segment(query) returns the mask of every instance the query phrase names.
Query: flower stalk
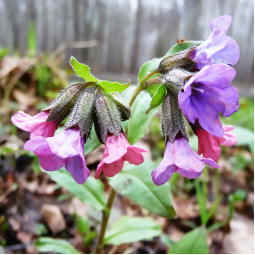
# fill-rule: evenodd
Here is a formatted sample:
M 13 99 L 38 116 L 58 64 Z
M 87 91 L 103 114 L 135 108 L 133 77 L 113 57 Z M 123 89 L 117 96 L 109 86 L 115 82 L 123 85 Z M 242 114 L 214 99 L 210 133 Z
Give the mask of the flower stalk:
M 98 241 L 96 246 L 96 250 L 95 252 L 96 254 L 100 254 L 101 253 L 104 246 L 104 237 L 106 229 L 110 215 L 111 210 L 112 206 L 116 193 L 114 189 L 112 188 L 111 187 L 110 192 L 106 206 L 106 208 L 103 212 L 102 220 L 101 225 Z

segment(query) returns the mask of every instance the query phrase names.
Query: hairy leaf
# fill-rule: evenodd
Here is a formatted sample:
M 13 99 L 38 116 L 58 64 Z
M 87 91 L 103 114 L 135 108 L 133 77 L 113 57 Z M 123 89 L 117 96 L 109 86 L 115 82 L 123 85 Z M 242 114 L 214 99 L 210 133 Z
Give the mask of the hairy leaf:
M 89 66 L 88 66 L 84 64 L 80 63 L 72 56 L 70 59 L 70 63 L 73 69 L 79 77 L 83 78 L 86 82 L 98 82 L 98 79 L 91 74 Z
M 99 82 L 98 84 L 104 91 L 106 93 L 121 92 L 128 88 L 131 82 L 129 81 L 128 83 L 124 84 L 117 82 L 104 81 L 106 80 Z

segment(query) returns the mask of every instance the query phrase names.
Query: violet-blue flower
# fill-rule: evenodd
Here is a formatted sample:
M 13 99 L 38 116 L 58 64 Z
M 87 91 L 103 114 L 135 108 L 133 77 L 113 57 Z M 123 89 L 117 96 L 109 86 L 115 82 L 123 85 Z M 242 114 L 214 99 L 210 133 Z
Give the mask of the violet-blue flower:
M 240 56 L 240 50 L 238 45 L 236 41 L 230 37 L 226 35 L 226 33 L 232 21 L 232 17 L 228 15 L 224 15 L 216 18 L 211 21 L 210 26 L 212 31 L 208 39 L 201 44 L 197 48 L 190 56 L 193 60 L 197 62 L 196 68 L 200 69 L 206 65 L 216 63 L 224 63 L 233 65 L 236 64 Z
M 194 124 L 197 119 L 201 127 L 212 135 L 219 137 L 225 136 L 219 116 L 220 111 L 223 116 L 227 117 L 231 115 L 239 109 L 239 98 L 237 89 L 229 84 L 234 79 L 236 72 L 232 67 L 225 64 L 215 64 L 213 65 L 208 65 L 204 67 L 192 77 L 189 80 L 185 85 L 183 91 L 179 93 L 178 97 L 179 105 L 183 113 L 190 122 Z
M 46 138 L 41 136 L 35 137 L 25 143 L 24 147 L 26 150 L 33 151 L 39 158 L 39 162 L 42 168 L 48 171 L 54 171 L 64 167 L 70 172 L 74 179 L 79 185 L 85 182 L 90 174 L 90 172 L 85 163 L 84 150 L 84 140 L 82 136 L 81 138 L 80 130 L 73 128 L 68 129 L 64 130 L 54 137 L 50 137 Z
M 168 140 L 167 145 L 166 143 L 166 148 L 163 159 L 159 165 L 156 169 L 152 171 L 152 176 L 153 182 L 157 185 L 161 185 L 168 181 L 171 177 L 173 173 L 177 172 L 186 177 L 192 179 L 196 178 L 200 176 L 204 167 L 204 163 L 216 168 L 220 168 L 219 167 L 216 162 L 211 159 L 200 156 L 193 151 L 190 147 L 186 138 L 182 137 L 177 137 L 173 143 Z

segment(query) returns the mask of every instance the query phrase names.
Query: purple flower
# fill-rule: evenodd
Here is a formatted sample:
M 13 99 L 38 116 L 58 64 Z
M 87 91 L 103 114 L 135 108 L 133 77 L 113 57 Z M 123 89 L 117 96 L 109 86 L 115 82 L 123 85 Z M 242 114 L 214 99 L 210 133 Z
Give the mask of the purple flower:
M 190 56 L 193 60 L 197 62 L 197 68 L 200 69 L 204 66 L 209 64 L 218 63 L 224 63 L 233 65 L 236 64 L 240 56 L 240 50 L 238 45 L 236 41 L 230 37 L 225 35 L 231 23 L 232 17 L 228 15 L 224 15 L 214 19 L 210 25 L 212 32 L 206 41 L 205 41 L 200 45 L 197 48 Z
M 79 185 L 85 182 L 90 174 L 90 172 L 85 163 L 84 150 L 84 140 L 81 136 L 79 129 L 66 129 L 54 137 L 50 137 L 46 138 L 41 136 L 33 138 L 25 143 L 24 147 L 26 150 L 33 151 L 39 158 L 39 162 L 42 168 L 48 171 L 54 171 L 64 167 L 70 172 L 74 179 Z
M 124 161 L 128 161 L 130 164 L 134 164 L 137 165 L 142 164 L 144 160 L 142 155 L 141 153 L 146 151 L 137 147 L 133 146 L 130 145 L 126 138 L 124 134 L 120 133 L 120 135 L 118 136 L 112 135 L 108 135 L 106 138 L 105 150 L 104 153 L 103 158 L 99 164 L 97 168 L 97 169 L 95 177 L 97 179 L 100 175 L 102 171 L 103 171 L 106 176 L 111 177 L 112 177 L 121 171 L 123 167 L 124 163 Z
M 173 173 L 177 172 L 184 176 L 184 177 L 192 179 L 200 176 L 204 167 L 204 163 L 216 168 L 220 168 L 212 159 L 204 158 L 195 153 L 190 147 L 187 140 L 183 136 L 175 139 L 173 143 L 168 140 L 167 145 L 166 143 L 166 148 L 163 159 L 159 165 L 156 169 L 152 171 L 152 179 L 156 185 L 161 185 L 168 181 L 171 177 Z
M 238 92 L 236 88 L 229 85 L 234 78 L 236 73 L 232 67 L 224 64 L 215 64 L 203 67 L 200 71 L 190 78 L 184 87 L 184 91 L 179 93 L 178 97 L 179 105 L 187 119 L 194 124 L 197 119 L 201 127 L 212 135 L 219 137 L 225 136 L 219 117 L 220 112 L 226 117 L 231 115 L 239 109 L 239 101 Z
M 49 111 L 40 112 L 40 113 L 34 116 L 33 117 L 21 111 L 19 111 L 19 112 L 11 117 L 11 121 L 12 121 L 14 125 L 23 130 L 31 133 L 30 139 L 31 138 L 36 137 L 36 136 L 49 137 L 53 136 L 57 127 L 57 122 L 48 122 L 46 121 L 48 117 L 49 113 Z

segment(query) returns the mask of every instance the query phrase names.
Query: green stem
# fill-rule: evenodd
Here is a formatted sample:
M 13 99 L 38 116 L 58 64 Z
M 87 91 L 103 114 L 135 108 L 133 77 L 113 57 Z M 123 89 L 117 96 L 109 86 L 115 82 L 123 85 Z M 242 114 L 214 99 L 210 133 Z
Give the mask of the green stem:
M 144 90 L 145 86 L 145 82 L 154 75 L 158 73 L 159 73 L 158 69 L 156 69 L 150 73 L 143 79 L 142 80 L 138 85 L 135 90 L 132 96 L 131 97 L 129 104 L 131 108 L 136 98 L 141 91 Z
M 105 233 L 109 218 L 113 202 L 116 194 L 115 190 L 111 188 L 110 192 L 106 206 L 106 208 L 103 212 L 102 220 L 101 225 L 98 241 L 96 247 L 96 254 L 100 254 L 101 253 L 104 246 L 104 237 Z

